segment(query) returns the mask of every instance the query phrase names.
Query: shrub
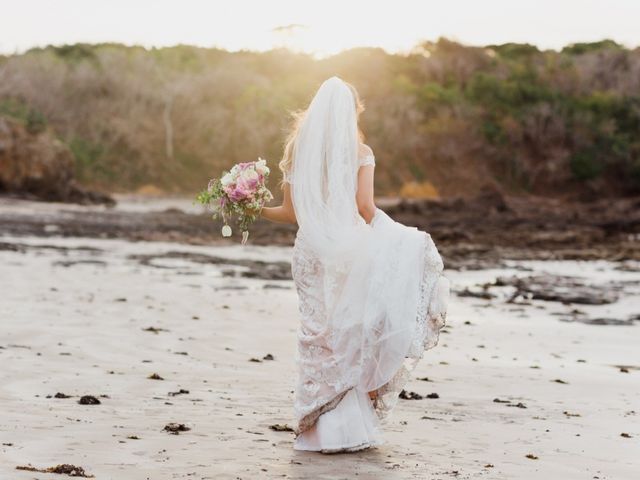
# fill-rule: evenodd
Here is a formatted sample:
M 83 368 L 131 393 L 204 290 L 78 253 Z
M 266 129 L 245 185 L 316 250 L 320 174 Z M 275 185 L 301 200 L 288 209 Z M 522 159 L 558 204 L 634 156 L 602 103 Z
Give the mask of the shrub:
M 588 148 L 579 151 L 573 154 L 570 159 L 570 167 L 575 178 L 579 180 L 590 180 L 595 178 L 600 175 L 603 169 L 603 165 L 596 151 L 592 148 Z

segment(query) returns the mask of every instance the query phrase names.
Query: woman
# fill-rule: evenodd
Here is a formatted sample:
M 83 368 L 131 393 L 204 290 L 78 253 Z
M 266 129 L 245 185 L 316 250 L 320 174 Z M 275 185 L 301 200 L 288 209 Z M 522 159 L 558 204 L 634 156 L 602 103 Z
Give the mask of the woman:
M 292 273 L 298 295 L 301 318 L 297 351 L 298 379 L 295 392 L 296 436 L 294 448 L 329 453 L 359 450 L 381 444 L 379 422 L 390 413 L 411 372 L 426 349 L 436 345 L 440 328 L 444 325 L 449 288 L 447 279 L 442 276 L 442 260 L 429 234 L 396 222 L 375 206 L 373 192 L 375 160 L 372 150 L 361 142 L 358 118 L 363 109 L 355 88 L 336 77 L 332 77 L 323 83 L 306 111 L 299 115 L 288 139 L 280 166 L 284 176 L 282 206 L 262 208 L 261 215 L 268 220 L 298 224 L 292 262 Z

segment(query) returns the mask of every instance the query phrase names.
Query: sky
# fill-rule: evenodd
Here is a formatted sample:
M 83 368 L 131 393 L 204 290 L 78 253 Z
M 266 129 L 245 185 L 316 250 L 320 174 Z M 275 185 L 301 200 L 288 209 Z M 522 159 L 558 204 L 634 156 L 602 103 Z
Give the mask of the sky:
M 422 40 L 435 40 L 442 36 L 470 45 L 482 45 L 515 42 L 531 43 L 543 48 L 560 48 L 568 43 L 593 41 L 610 38 L 630 47 L 640 46 L 640 0 L 383 0 L 56 0 L 0 0 L 0 53 L 22 52 L 32 47 L 51 44 L 113 42 L 150 47 L 183 44 L 224 48 L 232 51 L 241 49 L 260 50 L 283 47 L 324 57 L 347 48 L 363 46 L 381 47 L 390 52 L 406 52 Z

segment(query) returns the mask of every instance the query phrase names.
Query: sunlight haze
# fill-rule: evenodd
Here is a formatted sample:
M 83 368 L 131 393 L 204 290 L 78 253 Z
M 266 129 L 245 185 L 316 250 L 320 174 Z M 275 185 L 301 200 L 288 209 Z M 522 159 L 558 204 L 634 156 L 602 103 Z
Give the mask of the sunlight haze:
M 479 45 L 512 42 L 529 42 L 544 48 L 560 48 L 568 43 L 594 41 L 609 38 L 631 47 L 640 44 L 640 30 L 636 27 L 640 14 L 640 2 L 628 0 L 601 1 L 583 0 L 509 2 L 504 0 L 439 2 L 399 0 L 392 3 L 356 1 L 337 1 L 309 2 L 278 0 L 268 2 L 241 0 L 234 1 L 150 0 L 100 2 L 87 0 L 24 0 L 4 7 L 0 22 L 0 53 L 21 52 L 33 47 L 54 44 L 113 42 L 142 45 L 147 47 L 186 44 L 235 50 L 248 49 L 261 51 L 281 47 L 323 56 L 348 48 L 363 46 L 381 47 L 390 52 L 406 52 L 422 40 L 433 40 L 443 36 L 468 44 Z

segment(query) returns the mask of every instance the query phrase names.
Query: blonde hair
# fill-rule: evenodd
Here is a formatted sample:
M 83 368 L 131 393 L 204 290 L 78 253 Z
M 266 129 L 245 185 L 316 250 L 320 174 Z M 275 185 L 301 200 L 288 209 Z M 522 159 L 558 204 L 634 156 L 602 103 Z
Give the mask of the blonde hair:
M 288 134 L 285 141 L 283 155 L 282 159 L 279 163 L 279 167 L 283 175 L 283 179 L 290 173 L 293 160 L 293 154 L 299 130 L 306 113 L 306 109 L 305 110 L 292 112 L 293 119 L 290 126 Z M 352 93 L 354 98 L 356 110 L 356 118 L 358 119 L 360 114 L 365 110 L 365 108 L 355 87 L 351 84 L 347 82 L 343 82 L 348 86 Z M 364 141 L 364 135 L 358 127 L 358 135 L 361 143 Z

